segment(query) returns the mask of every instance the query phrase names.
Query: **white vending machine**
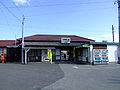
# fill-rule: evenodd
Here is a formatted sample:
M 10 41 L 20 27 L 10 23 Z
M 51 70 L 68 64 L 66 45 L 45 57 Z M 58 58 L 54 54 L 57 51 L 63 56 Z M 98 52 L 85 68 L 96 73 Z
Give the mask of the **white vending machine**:
M 102 53 L 101 58 L 102 56 L 101 60 L 101 64 L 108 64 L 109 63 L 108 56 L 108 50 L 106 49 L 102 49 Z
M 108 56 L 108 50 L 106 49 L 93 49 L 93 64 L 108 64 L 109 63 Z
M 99 49 L 93 49 L 93 62 L 91 63 L 96 64 L 101 64 L 101 50 Z

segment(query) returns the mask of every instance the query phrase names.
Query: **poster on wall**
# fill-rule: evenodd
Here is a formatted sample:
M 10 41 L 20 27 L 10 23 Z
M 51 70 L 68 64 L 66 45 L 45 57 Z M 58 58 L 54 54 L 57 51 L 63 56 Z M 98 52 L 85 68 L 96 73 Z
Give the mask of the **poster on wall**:
M 56 49 L 56 55 L 60 55 L 60 49 Z
M 60 49 L 56 49 L 56 60 L 60 60 Z
M 60 56 L 56 56 L 56 60 L 60 60 Z
M 1 57 L 2 50 L 0 47 L 0 55 Z
M 0 57 L 2 52 L 3 53 L 6 55 L 7 53 L 7 49 L 5 48 L 0 48 Z

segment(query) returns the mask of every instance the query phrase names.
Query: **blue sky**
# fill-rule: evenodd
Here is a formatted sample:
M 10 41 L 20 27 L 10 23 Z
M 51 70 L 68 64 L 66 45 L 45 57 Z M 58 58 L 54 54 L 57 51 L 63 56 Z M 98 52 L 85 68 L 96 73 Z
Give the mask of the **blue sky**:
M 113 24 L 115 28 L 115 41 L 118 41 L 118 19 L 117 2 L 114 6 L 114 0 L 0 0 L 0 38 L 1 40 L 6 39 L 15 39 L 15 35 L 17 38 L 21 37 L 21 29 L 22 16 L 24 13 L 25 17 L 25 28 L 24 36 L 28 36 L 36 34 L 53 34 L 76 35 L 89 38 L 95 39 L 96 41 L 100 41 L 105 40 L 112 41 L 112 33 L 111 29 Z

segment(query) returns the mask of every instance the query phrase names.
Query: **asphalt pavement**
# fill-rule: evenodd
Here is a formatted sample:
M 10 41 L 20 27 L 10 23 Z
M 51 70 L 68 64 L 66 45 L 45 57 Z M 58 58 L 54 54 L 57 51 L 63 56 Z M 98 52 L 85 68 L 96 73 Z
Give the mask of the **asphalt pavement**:
M 102 65 L 93 65 L 95 66 L 89 65 L 83 65 L 67 64 L 60 64 L 60 66 L 64 73 L 64 78 L 61 79 L 52 84 L 51 85 L 44 88 L 41 90 L 120 90 L 120 64 L 116 64 Z
M 69 63 L 71 64 L 63 64 L 65 63 L 59 64 L 40 64 L 42 63 L 34 64 L 23 65 L 19 64 L 2 64 L 1 62 L 0 67 L 0 90 L 120 90 L 120 64 L 99 65 L 93 65 L 95 66 L 89 65 L 80 65 Z
M 1 62 L 0 67 L 0 90 L 41 90 L 41 88 L 42 88 L 56 82 L 58 80 L 64 77 L 64 73 L 63 72 L 58 64 L 30 64 L 26 65 L 16 64 L 2 64 Z

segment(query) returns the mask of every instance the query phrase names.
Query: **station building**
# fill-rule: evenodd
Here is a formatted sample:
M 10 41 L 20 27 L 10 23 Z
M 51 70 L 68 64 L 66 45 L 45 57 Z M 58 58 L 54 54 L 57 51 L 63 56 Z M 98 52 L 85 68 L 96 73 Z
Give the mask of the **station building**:
M 31 35 L 33 36 L 24 37 L 24 54 L 25 62 L 38 62 L 49 61 L 51 57 L 52 61 L 66 61 L 81 62 L 86 61 L 84 62 L 89 62 L 90 50 L 90 42 L 94 42 L 94 40 L 78 36 L 74 35 Z M 0 40 L 0 54 L 3 53 L 5 53 L 6 57 L 6 62 L 21 62 L 21 39 L 17 39 L 16 41 L 14 40 Z M 53 56 L 50 56 L 51 55 Z
M 65 62 L 69 61 L 77 63 L 88 63 L 101 64 L 116 63 L 120 62 L 118 56 L 120 54 L 119 51 L 119 43 L 101 42 L 95 42 L 95 40 L 90 39 L 74 35 L 41 35 L 37 34 L 39 35 L 34 35 L 26 37 L 24 37 L 24 61 L 25 63 L 34 62 L 48 62 L 65 61 Z M 1 54 L 1 53 L 5 53 L 5 61 L 8 62 L 21 62 L 21 54 L 22 42 L 21 37 L 20 39 L 14 40 L 0 40 L 0 56 Z

